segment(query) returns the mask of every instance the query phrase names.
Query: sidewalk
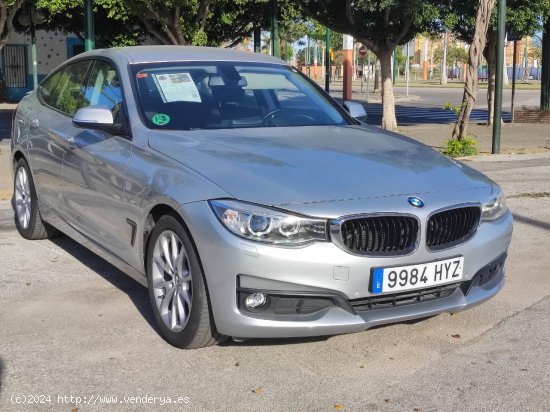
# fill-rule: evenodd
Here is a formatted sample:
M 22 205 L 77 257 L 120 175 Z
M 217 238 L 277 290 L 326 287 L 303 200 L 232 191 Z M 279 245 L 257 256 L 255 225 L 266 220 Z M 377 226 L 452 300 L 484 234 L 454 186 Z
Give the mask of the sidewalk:
M 550 153 L 550 125 L 546 124 L 522 124 L 518 123 L 512 124 L 506 123 L 501 126 L 501 140 L 500 144 L 501 148 L 500 153 L 507 154 L 516 153 L 520 154 L 529 153 L 546 152 Z M 444 141 L 451 139 L 454 123 L 449 124 L 423 124 L 399 126 L 399 132 L 407 136 L 415 139 L 438 150 L 444 147 Z M 482 124 L 470 123 L 469 130 L 469 134 L 473 135 L 478 142 L 478 149 L 480 153 L 490 154 L 492 146 L 492 128 Z

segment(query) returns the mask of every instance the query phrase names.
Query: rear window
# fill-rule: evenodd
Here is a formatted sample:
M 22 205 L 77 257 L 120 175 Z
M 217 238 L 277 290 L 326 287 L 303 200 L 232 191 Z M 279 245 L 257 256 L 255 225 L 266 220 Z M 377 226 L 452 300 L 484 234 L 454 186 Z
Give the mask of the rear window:
M 265 64 L 249 64 L 225 62 L 201 63 L 161 64 L 137 65 L 132 67 L 132 75 L 135 80 L 138 97 L 138 105 L 146 126 L 153 129 L 185 130 L 254 127 L 271 127 L 348 124 L 341 112 L 323 93 L 313 86 L 301 75 L 289 67 Z

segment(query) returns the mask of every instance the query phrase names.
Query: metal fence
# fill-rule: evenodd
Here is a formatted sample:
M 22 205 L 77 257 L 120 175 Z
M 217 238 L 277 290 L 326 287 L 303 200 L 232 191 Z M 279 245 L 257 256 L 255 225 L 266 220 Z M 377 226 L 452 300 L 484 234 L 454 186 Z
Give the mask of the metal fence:
M 5 81 L 6 87 L 19 88 L 27 88 L 27 72 L 26 49 L 25 45 L 6 45 L 2 48 L 1 57 L 1 66 Z

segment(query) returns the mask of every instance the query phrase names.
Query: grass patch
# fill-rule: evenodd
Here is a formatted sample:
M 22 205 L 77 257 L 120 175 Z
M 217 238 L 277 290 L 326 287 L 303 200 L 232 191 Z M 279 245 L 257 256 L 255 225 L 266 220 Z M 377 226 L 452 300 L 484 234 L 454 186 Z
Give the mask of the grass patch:
M 463 157 L 472 156 L 478 154 L 478 150 L 476 146 L 478 142 L 472 137 L 466 137 L 461 140 L 453 139 L 448 140 L 444 142 L 445 147 L 442 153 L 453 158 L 459 157 Z

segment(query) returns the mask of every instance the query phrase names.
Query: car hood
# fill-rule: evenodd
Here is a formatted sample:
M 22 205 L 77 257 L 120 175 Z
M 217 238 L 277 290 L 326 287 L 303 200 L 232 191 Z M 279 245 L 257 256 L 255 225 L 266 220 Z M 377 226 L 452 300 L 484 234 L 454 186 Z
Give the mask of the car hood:
M 449 159 L 426 146 L 406 137 L 372 127 L 350 126 L 303 126 L 299 127 L 177 131 L 154 131 L 149 134 L 149 144 L 151 148 L 193 169 L 228 192 L 237 199 L 267 205 L 279 206 L 327 201 L 334 201 L 471 189 L 491 185 L 491 180 L 470 168 Z

